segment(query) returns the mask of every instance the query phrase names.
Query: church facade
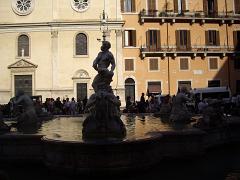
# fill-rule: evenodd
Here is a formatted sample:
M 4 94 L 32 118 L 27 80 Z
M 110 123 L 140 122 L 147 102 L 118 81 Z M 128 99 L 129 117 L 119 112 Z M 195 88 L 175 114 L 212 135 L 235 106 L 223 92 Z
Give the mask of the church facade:
M 122 30 L 123 22 L 121 18 L 120 1 L 116 0 L 103 0 L 105 1 L 94 0 L 0 0 L 0 52 L 1 56 L 0 69 L 0 103 L 7 103 L 11 97 L 16 95 L 17 90 L 22 89 L 28 94 L 32 96 L 42 95 L 43 101 L 46 98 L 68 98 L 82 99 L 89 96 L 93 93 L 92 82 L 97 72 L 92 68 L 92 64 L 100 49 L 102 39 L 102 30 L 106 35 L 106 39 L 112 44 L 111 51 L 115 57 L 116 65 L 115 74 L 112 85 L 115 94 L 120 96 L 124 102 L 124 87 L 122 69 Z

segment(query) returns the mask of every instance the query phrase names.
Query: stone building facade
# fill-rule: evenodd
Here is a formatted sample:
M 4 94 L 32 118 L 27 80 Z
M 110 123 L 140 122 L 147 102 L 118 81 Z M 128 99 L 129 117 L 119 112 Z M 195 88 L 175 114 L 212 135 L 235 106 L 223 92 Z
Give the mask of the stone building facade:
M 197 88 L 223 86 L 227 86 L 231 88 L 232 93 L 240 92 L 240 61 L 239 57 L 240 33 L 240 0 L 121 0 L 121 10 L 124 21 L 125 20 L 123 36 L 123 61 L 124 67 L 123 71 L 126 90 L 126 96 L 130 96 L 134 99 L 139 100 L 141 93 L 149 93 L 176 94 L 179 87 L 186 86 L 190 89 Z
M 0 0 L 0 52 L 1 56 L 0 69 L 0 103 L 7 103 L 11 97 L 15 96 L 17 90 L 22 89 L 31 96 L 42 95 L 43 99 L 60 97 L 62 99 L 67 97 L 84 98 L 85 96 L 89 97 L 93 92 L 91 85 L 94 77 L 97 73 L 92 67 L 93 60 L 95 59 L 100 49 L 102 38 L 102 29 L 107 30 L 106 39 L 110 41 L 112 45 L 111 50 L 116 59 L 116 67 L 114 79 L 112 83 L 112 87 L 116 95 L 119 95 L 124 102 L 124 86 L 122 70 L 122 30 L 123 22 L 121 18 L 120 1 L 116 0 L 19 0 Z M 100 20 L 104 10 L 106 14 L 106 21 Z

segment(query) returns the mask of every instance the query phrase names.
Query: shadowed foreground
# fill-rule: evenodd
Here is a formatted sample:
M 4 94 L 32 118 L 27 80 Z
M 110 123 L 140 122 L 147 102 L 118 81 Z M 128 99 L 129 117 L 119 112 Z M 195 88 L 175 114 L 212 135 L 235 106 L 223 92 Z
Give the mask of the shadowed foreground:
M 120 175 L 115 176 L 107 175 L 101 176 L 101 174 L 94 178 L 100 177 L 103 179 L 119 179 L 130 180 L 134 179 L 141 180 L 153 180 L 157 179 L 170 180 L 177 180 L 181 179 L 194 180 L 222 180 L 227 179 L 228 176 L 232 174 L 236 177 L 236 172 L 240 172 L 240 145 L 231 145 L 227 147 L 221 146 L 210 150 L 205 154 L 203 156 L 190 159 L 166 160 L 161 161 L 161 163 L 151 168 L 132 172 L 124 173 Z M 65 174 L 60 174 L 56 172 L 51 171 L 44 167 L 44 165 L 38 164 L 31 165 L 25 166 L 23 161 L 22 164 L 0 164 L 0 170 L 6 172 L 8 175 L 10 180 L 21 180 L 19 179 L 30 180 L 34 179 L 37 180 L 48 180 L 56 179 L 60 180 L 83 179 L 92 179 L 88 176 L 84 175 L 79 175 L 78 177 Z

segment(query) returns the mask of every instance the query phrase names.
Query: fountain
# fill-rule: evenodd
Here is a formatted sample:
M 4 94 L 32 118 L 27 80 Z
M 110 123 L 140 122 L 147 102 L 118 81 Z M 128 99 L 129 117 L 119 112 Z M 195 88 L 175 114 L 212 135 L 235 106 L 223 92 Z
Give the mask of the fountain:
M 112 89 L 110 85 L 114 73 L 113 72 L 115 68 L 115 62 L 114 58 L 112 54 L 109 50 L 112 45 L 107 41 L 103 41 L 101 49 L 102 50 L 94 61 L 93 64 L 94 69 L 98 72 L 92 84 L 95 92 L 90 98 L 87 103 L 86 108 L 90 109 L 90 115 L 86 119 L 83 124 L 83 138 L 88 139 L 119 138 L 123 138 L 126 134 L 126 130 L 124 125 L 120 118 L 120 111 L 119 111 L 121 103 L 113 93 Z M 111 63 L 111 69 L 109 72 L 108 67 Z

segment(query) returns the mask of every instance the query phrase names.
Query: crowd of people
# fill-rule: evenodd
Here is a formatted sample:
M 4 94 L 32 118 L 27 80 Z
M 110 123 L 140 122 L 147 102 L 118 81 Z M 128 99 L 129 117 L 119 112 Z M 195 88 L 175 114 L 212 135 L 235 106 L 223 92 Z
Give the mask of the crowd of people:
M 86 96 L 83 100 L 75 100 L 75 98 L 65 98 L 61 99 L 59 97 L 55 99 L 53 98 L 46 98 L 44 102 L 37 98 L 34 102 L 36 109 L 37 114 L 40 114 L 42 112 L 47 113 L 53 115 L 72 115 L 81 114 L 85 113 L 86 109 L 86 105 L 88 100 Z M 169 107 L 170 110 L 174 101 L 175 95 L 172 96 L 168 95 L 156 95 L 152 94 L 146 96 L 143 92 L 139 101 L 134 102 L 129 95 L 126 99 L 126 106 L 124 110 L 123 108 L 123 113 L 153 113 L 158 112 L 164 107 Z M 197 114 L 198 113 L 202 113 L 205 108 L 211 104 L 211 100 L 206 98 L 202 100 L 195 97 L 191 97 L 191 94 L 185 94 L 192 100 L 186 104 L 187 109 L 188 108 L 190 112 Z M 240 94 L 235 94 L 230 98 L 228 102 L 224 102 L 220 105 L 223 107 L 223 111 L 227 114 L 235 113 L 234 112 L 235 109 L 240 107 Z M 7 115 L 14 114 L 14 112 L 11 112 L 13 108 L 11 102 L 7 103 L 9 104 L 4 105 L 0 105 L 0 109 L 5 116 Z M 223 101 L 221 98 L 219 101 Z
M 129 95 L 126 99 L 126 107 L 124 110 L 125 113 L 152 113 L 159 112 L 162 107 L 169 107 L 170 110 L 171 108 L 174 100 L 176 96 L 174 94 L 173 96 L 167 95 L 163 96 L 163 95 L 153 95 L 146 96 L 143 92 L 140 101 L 132 102 L 131 98 Z M 191 94 L 186 92 L 186 96 L 191 100 L 185 104 L 188 110 L 192 113 L 199 114 L 203 113 L 204 109 L 213 103 L 213 99 L 204 98 L 201 101 L 199 97 L 195 97 Z M 227 101 L 220 97 L 216 99 L 221 107 L 224 113 L 229 114 L 236 113 L 235 110 L 240 108 L 240 94 L 235 94 L 231 97 Z
M 53 98 L 46 98 L 44 102 L 42 102 L 40 98 L 38 98 L 34 99 L 34 105 L 36 109 L 36 112 L 39 116 L 40 114 L 51 115 L 72 115 L 81 114 L 85 112 L 85 108 L 88 100 L 86 96 L 83 100 L 78 99 L 76 102 L 75 98 L 63 98 L 61 101 L 60 97 L 59 97 L 55 99 Z M 14 106 L 11 101 L 9 103 L 4 105 L 0 105 L 0 110 L 3 114 L 5 116 L 15 116 L 22 111 L 21 106 L 16 107 L 12 107 Z

